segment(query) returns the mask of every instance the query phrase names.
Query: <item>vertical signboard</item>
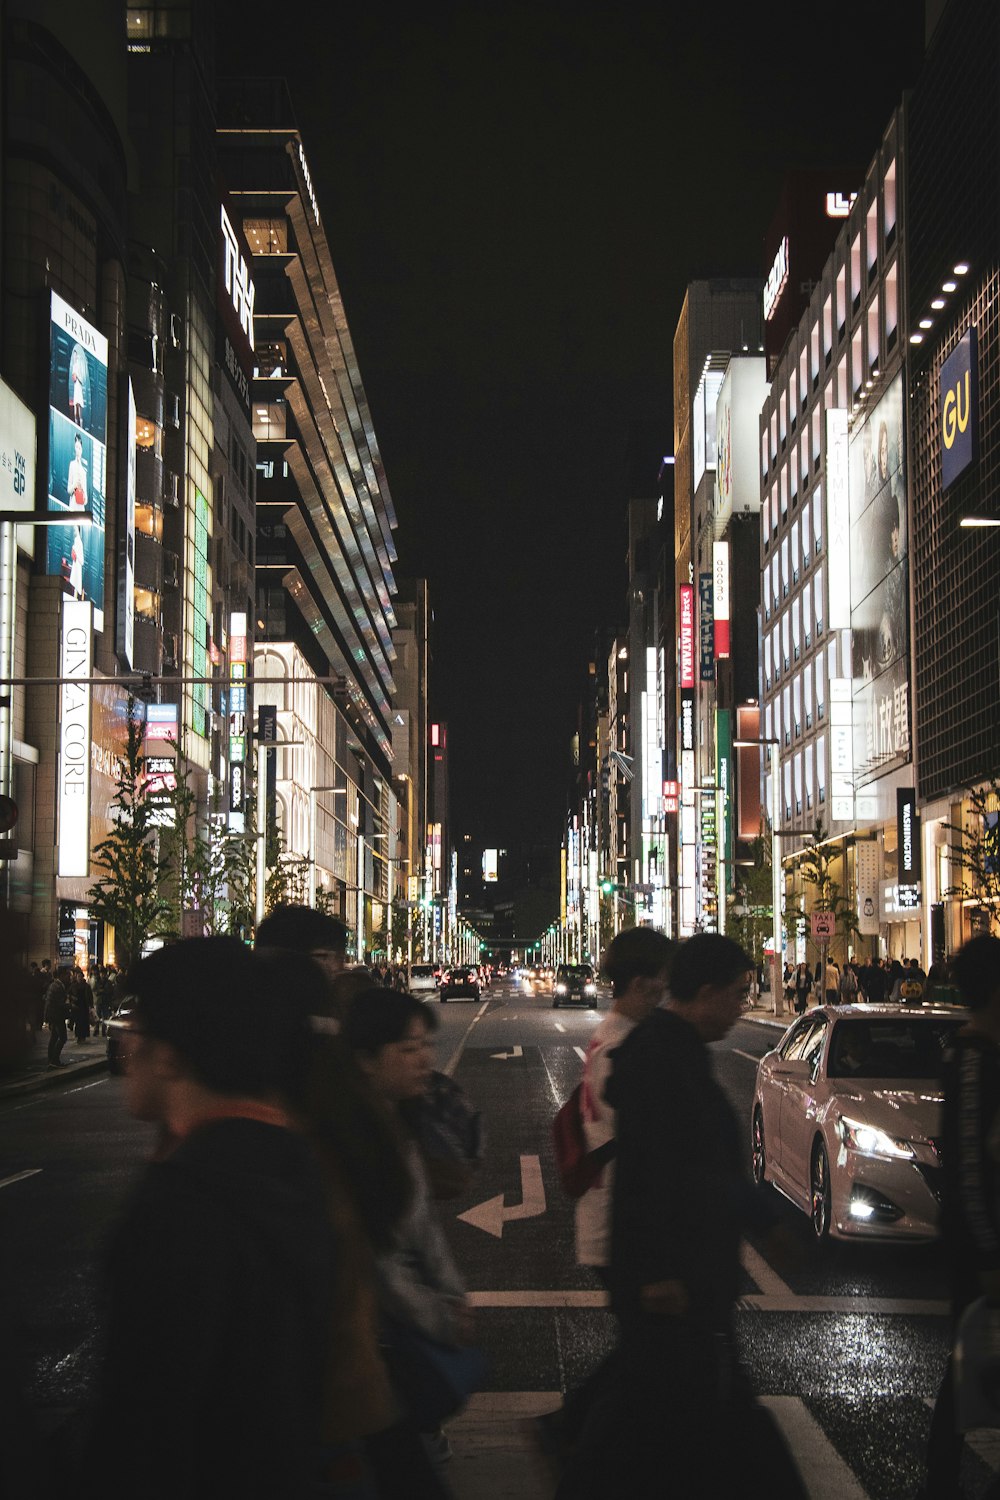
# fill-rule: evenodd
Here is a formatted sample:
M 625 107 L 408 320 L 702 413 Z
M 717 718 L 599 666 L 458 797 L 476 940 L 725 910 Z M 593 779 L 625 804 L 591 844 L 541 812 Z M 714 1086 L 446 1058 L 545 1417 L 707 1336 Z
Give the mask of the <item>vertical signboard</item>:
M 120 534 L 118 598 L 118 652 L 127 669 L 132 670 L 134 663 L 134 620 L 135 616 L 134 569 L 136 518 L 136 475 L 137 459 L 136 426 L 137 412 L 132 382 L 127 379 L 127 417 L 125 441 L 125 519 Z
M 193 621 L 192 674 L 195 679 L 205 679 L 208 674 L 208 643 L 211 602 L 209 571 L 209 540 L 211 533 L 211 519 L 208 501 L 201 491 L 196 489 L 193 522 L 193 593 L 191 611 Z M 193 732 L 204 738 L 208 732 L 209 690 L 206 682 L 196 680 L 192 687 L 193 709 L 191 727 Z
M 831 408 L 826 413 L 826 499 L 828 547 L 829 606 L 827 619 L 833 629 L 850 629 L 850 576 L 851 554 L 847 411 L 841 408 Z
M 719 709 L 716 716 L 716 755 L 719 814 L 719 852 L 726 865 L 726 888 L 731 894 L 735 888 L 735 831 L 733 813 L 732 782 L 733 752 L 731 711 Z
M 714 651 L 718 660 L 730 657 L 730 566 L 729 543 L 724 541 L 713 542 L 713 596 L 714 618 Z
M 0 380 L 0 510 L 33 510 L 35 501 L 36 420 L 34 414 L 16 395 L 4 381 Z M 24 534 L 33 536 L 33 531 Z
M 831 817 L 836 821 L 854 821 L 854 774 L 851 681 L 846 678 L 832 678 L 830 684 Z
M 680 588 L 680 609 L 679 614 L 680 628 L 679 673 L 680 688 L 685 689 L 693 689 L 695 685 L 694 654 L 694 589 L 692 584 L 682 584 Z
M 88 877 L 90 869 L 91 686 L 93 631 L 93 610 L 91 602 L 67 599 L 63 601 L 60 675 L 63 680 L 60 693 L 60 717 L 58 875 L 64 877 Z
M 485 883 L 496 883 L 498 879 L 498 850 L 494 848 L 484 850 L 482 859 L 483 879 Z
M 717 457 L 716 470 L 715 525 L 717 535 L 724 531 L 732 514 L 758 513 L 760 509 L 759 416 L 768 392 L 765 360 L 761 357 L 739 355 L 730 360 L 718 397 L 715 416 Z
M 53 291 L 51 295 L 50 324 L 48 496 L 48 511 L 66 514 L 66 524 L 48 527 L 46 572 L 61 576 L 75 598 L 93 602 L 93 629 L 103 630 L 107 412 L 108 340 Z M 73 517 L 86 510 L 93 516 L 89 527 Z
M 897 850 L 898 874 L 897 905 L 904 910 L 919 908 L 919 888 L 921 877 L 921 849 L 920 826 L 916 803 L 916 794 L 913 788 L 897 787 Z
M 956 348 L 942 365 L 939 380 L 939 388 L 942 477 L 942 489 L 947 490 L 978 457 L 978 377 L 977 330 L 971 327 L 963 336 Z
M 713 579 L 711 573 L 701 573 L 698 580 L 699 592 L 699 635 L 700 657 L 700 677 L 702 681 L 713 681 L 715 676 L 714 620 L 713 599 Z
M 229 797 L 228 826 L 231 832 L 241 833 L 245 831 L 247 698 L 246 693 L 247 649 L 247 617 L 245 612 L 232 612 L 229 621 L 229 645 L 230 685 L 228 698 L 229 720 Z
M 881 858 L 879 844 L 874 840 L 863 840 L 855 843 L 855 857 L 856 863 L 855 878 L 857 898 L 857 917 L 859 933 L 866 936 L 877 936 L 879 929 L 879 889 Z

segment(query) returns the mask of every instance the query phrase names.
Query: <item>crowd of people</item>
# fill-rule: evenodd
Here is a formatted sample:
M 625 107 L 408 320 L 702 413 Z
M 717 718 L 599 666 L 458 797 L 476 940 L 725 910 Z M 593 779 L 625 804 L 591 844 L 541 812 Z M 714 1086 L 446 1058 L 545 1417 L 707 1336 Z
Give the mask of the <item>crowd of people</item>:
M 811 1004 L 892 1003 L 920 1002 L 950 1004 L 961 1004 L 961 996 L 948 962 L 935 962 L 926 973 L 915 957 L 851 960 L 842 966 L 828 957 L 825 967 L 818 961 L 814 968 L 806 962 L 785 965 L 783 977 L 784 996 L 787 1004 L 800 1014 Z
M 154 1152 L 108 1246 L 107 1313 L 101 1384 L 87 1423 L 86 1456 L 53 1493 L 305 1500 L 442 1500 L 448 1496 L 446 1419 L 485 1378 L 463 1282 L 441 1229 L 434 1201 L 467 1193 L 485 1148 L 480 1114 L 461 1089 L 431 1064 L 436 1013 L 415 997 L 345 963 L 346 932 L 340 920 L 305 907 L 280 907 L 261 924 L 255 951 L 230 938 L 189 939 L 153 953 L 101 993 L 130 996 L 124 1088 L 129 1113 L 156 1126 Z M 587 1049 L 579 1098 L 584 1145 L 601 1164 L 576 1206 L 576 1256 L 605 1286 L 618 1331 L 614 1350 L 535 1432 L 554 1472 L 557 1500 L 661 1497 L 666 1473 L 673 1493 L 697 1500 L 740 1486 L 798 1500 L 806 1491 L 778 1428 L 754 1397 L 733 1341 L 741 1236 L 749 1229 L 762 1238 L 765 1255 L 780 1267 L 788 1249 L 772 1198 L 749 1181 L 744 1133 L 712 1069 L 709 1045 L 724 1038 L 742 1015 L 753 975 L 752 959 L 729 937 L 700 933 L 680 944 L 645 926 L 618 934 L 603 959 L 613 998 Z M 966 945 L 949 974 L 972 1012 L 950 1071 L 944 1128 L 945 1220 L 957 1319 L 978 1295 L 1000 1296 L 1000 940 L 980 937 Z M 934 1416 L 927 1495 L 953 1494 L 961 1444 L 954 1427 L 954 1374 L 949 1367 Z M 68 1009 L 79 981 L 58 969 L 45 986 L 45 1012 Z M 859 991 L 871 1000 L 871 971 L 893 980 L 891 965 L 853 966 Z M 100 1010 L 91 983 L 87 1024 Z

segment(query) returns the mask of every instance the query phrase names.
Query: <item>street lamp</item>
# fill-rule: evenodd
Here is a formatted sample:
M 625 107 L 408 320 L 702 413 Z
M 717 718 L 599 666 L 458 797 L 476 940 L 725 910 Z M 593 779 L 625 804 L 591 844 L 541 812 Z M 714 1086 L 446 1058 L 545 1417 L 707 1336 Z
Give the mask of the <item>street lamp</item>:
M 310 853 L 309 866 L 310 870 L 309 887 L 309 907 L 315 909 L 316 899 L 316 850 L 318 837 L 317 816 L 317 795 L 328 793 L 347 795 L 347 787 L 340 785 L 328 785 L 309 788 L 310 828 Z

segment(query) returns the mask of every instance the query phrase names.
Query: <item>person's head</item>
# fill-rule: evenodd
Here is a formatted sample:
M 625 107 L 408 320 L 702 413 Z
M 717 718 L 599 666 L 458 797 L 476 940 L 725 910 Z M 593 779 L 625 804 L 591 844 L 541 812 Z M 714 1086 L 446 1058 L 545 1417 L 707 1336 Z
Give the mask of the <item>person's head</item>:
M 256 949 L 278 949 L 307 955 L 315 961 L 328 978 L 333 978 L 344 969 L 346 957 L 347 927 L 338 917 L 306 906 L 289 904 L 276 906 L 258 927 L 256 938 Z
M 652 1011 L 666 996 L 672 960 L 677 946 L 656 927 L 643 926 L 624 930 L 613 939 L 604 954 L 602 971 L 611 984 L 616 1008 L 638 1008 L 643 1014 Z
M 178 1085 L 189 1085 L 213 1095 L 259 1099 L 286 1098 L 301 1077 L 312 1041 L 308 1023 L 309 988 L 322 984 L 314 965 L 305 964 L 303 974 L 290 981 L 284 966 L 253 954 L 235 938 L 211 937 L 186 940 L 163 948 L 135 964 L 127 977 L 126 991 L 134 1003 L 126 1053 L 126 1100 L 131 1113 L 143 1119 L 164 1121 Z
M 973 1011 L 980 1011 L 992 1007 L 1000 1008 L 1000 938 L 983 934 L 969 940 L 951 961 L 952 978 L 959 988 L 966 1005 Z
M 900 554 L 900 508 L 898 498 L 893 495 L 890 499 L 888 509 L 889 548 L 892 559 L 897 560 Z
M 83 445 L 82 442 L 82 437 L 80 433 L 76 433 L 74 436 L 74 444 L 75 454 L 77 458 L 81 458 Z
M 889 439 L 887 425 L 884 421 L 880 423 L 878 442 L 878 462 L 879 478 L 884 480 L 888 477 L 889 459 Z
M 741 1015 L 754 963 L 738 943 L 720 934 L 698 933 L 680 944 L 673 959 L 670 982 L 672 1008 L 691 1023 L 705 1042 L 719 1040 L 726 1035 Z
M 432 1069 L 431 1033 L 437 1026 L 436 1016 L 419 999 L 403 992 L 372 986 L 354 998 L 344 1024 L 343 1036 L 377 1092 L 392 1104 L 399 1104 L 425 1093 Z

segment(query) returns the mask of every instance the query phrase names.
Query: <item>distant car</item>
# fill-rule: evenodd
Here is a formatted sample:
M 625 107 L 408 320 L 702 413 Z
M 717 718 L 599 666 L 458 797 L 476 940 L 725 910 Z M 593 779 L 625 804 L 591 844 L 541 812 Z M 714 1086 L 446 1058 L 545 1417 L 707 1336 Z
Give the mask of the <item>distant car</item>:
M 431 964 L 416 963 L 410 965 L 407 988 L 410 994 L 420 997 L 434 995 L 438 993 L 438 981 L 435 966 Z
M 968 1019 L 967 1013 L 953 1007 L 860 1004 L 815 1007 L 793 1023 L 776 1047 L 759 1061 L 751 1117 L 752 1172 L 759 1185 L 769 1181 L 811 1218 L 815 1238 L 932 1240 L 938 1233 L 942 1168 L 940 1150 L 943 1054 L 951 1037 Z
M 452 969 L 446 977 L 440 988 L 440 1001 L 463 996 L 479 999 L 481 988 L 477 968 L 464 966 Z
M 563 964 L 556 969 L 553 987 L 553 1008 L 574 1004 L 592 1007 L 596 1004 L 596 987 L 594 971 L 590 965 L 584 964 L 575 965 Z

